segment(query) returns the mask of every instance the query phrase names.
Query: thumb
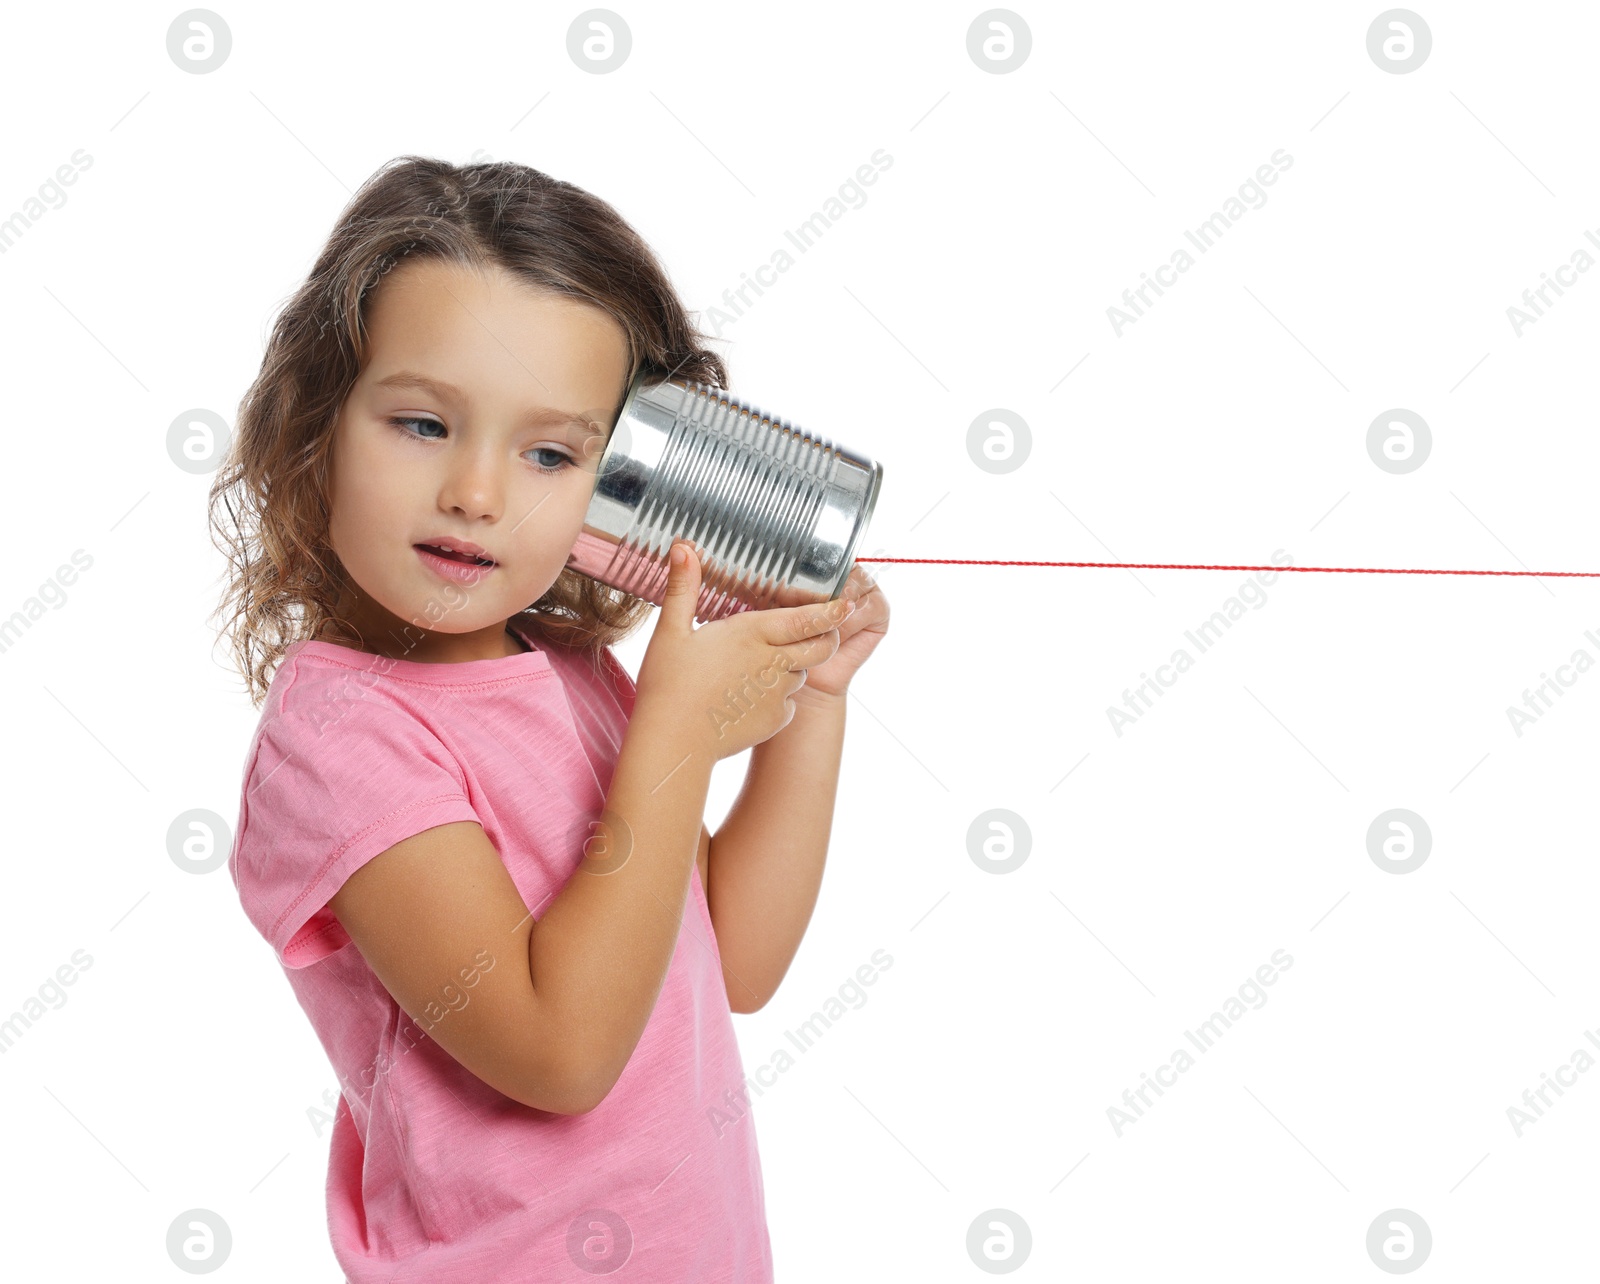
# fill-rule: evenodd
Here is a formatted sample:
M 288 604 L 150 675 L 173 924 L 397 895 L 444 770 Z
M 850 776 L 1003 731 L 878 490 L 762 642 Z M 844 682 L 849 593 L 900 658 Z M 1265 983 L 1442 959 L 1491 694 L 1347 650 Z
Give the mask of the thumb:
M 701 567 L 694 547 L 688 540 L 675 540 L 669 552 L 667 580 L 662 608 L 663 618 L 675 626 L 692 629 L 695 611 L 701 587 Z

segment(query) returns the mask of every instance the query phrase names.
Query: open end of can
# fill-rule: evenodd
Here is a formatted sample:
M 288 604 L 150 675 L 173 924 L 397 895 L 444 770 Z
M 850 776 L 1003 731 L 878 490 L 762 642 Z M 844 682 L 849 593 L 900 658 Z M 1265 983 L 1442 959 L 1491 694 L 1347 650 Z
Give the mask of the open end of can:
M 880 461 L 874 460 L 872 464 L 872 473 L 859 522 L 844 552 L 840 576 L 829 591 L 829 600 L 836 598 L 841 594 L 849 577 L 856 551 L 870 524 L 883 479 L 883 468 Z

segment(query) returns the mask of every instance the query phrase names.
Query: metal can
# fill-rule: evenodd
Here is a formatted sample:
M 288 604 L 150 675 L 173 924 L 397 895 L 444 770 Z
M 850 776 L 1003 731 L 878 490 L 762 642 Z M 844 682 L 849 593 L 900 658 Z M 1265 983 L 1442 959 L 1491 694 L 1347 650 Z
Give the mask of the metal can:
M 693 543 L 702 564 L 702 586 L 694 617 L 702 623 L 750 609 L 818 603 L 840 594 L 874 509 L 882 478 L 881 464 L 769 414 L 719 388 L 677 378 L 641 375 L 631 384 L 596 470 L 596 483 L 582 531 L 568 559 L 568 567 L 659 605 L 664 599 L 669 548 L 678 537 Z

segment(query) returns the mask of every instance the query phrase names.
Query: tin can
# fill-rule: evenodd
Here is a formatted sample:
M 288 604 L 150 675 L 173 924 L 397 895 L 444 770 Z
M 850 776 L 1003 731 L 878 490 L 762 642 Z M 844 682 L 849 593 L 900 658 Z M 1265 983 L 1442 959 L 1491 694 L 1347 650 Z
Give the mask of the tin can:
M 639 375 L 629 388 L 596 470 L 595 490 L 567 566 L 660 606 L 664 598 L 671 544 L 679 537 L 693 543 L 702 565 L 702 586 L 694 618 L 702 623 L 751 609 L 819 603 L 837 597 L 848 578 L 854 553 L 870 521 L 882 480 L 882 465 L 736 398 L 724 390 L 689 380 Z

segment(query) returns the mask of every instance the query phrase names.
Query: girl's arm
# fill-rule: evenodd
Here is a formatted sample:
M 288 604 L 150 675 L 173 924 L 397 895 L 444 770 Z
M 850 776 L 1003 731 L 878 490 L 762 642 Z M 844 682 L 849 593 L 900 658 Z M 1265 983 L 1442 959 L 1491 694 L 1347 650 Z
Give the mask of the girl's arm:
M 562 1114 L 583 1114 L 604 1099 L 627 1063 L 654 1007 L 678 937 L 710 781 L 711 757 L 671 719 L 641 705 L 624 736 L 606 803 L 605 825 L 590 836 L 580 867 L 535 921 L 488 836 L 476 822 L 447 823 L 421 832 L 375 856 L 353 873 L 328 904 L 390 995 L 444 1050 L 490 1086 L 531 1108 Z
M 805 687 L 778 681 L 728 730 L 711 718 L 731 675 L 770 670 L 775 656 L 836 692 L 848 669 L 829 626 L 845 619 L 842 607 L 776 611 L 727 629 L 693 629 L 699 582 L 693 563 L 674 561 L 655 634 L 646 653 L 599 824 L 584 844 L 584 858 L 559 892 L 529 910 L 482 827 L 470 821 L 438 825 L 395 844 L 354 871 L 328 903 L 383 985 L 408 1014 L 434 1017 L 435 999 L 465 968 L 473 994 L 426 1028 L 444 1050 L 490 1086 L 532 1108 L 568 1114 L 587 1112 L 607 1096 L 625 1068 L 652 1014 L 679 939 L 714 761 L 784 735 L 792 747 L 770 751 L 781 775 L 802 767 L 791 759 L 832 756 L 835 766 L 826 773 L 830 809 L 843 721 L 816 718 L 817 740 L 781 720 L 790 697 L 803 706 Z M 816 892 L 815 872 L 783 960 L 793 953 Z M 522 957 L 526 966 L 493 966 L 501 952 Z M 826 823 L 815 837 L 816 863 L 826 842 Z M 735 903 L 742 880 L 734 874 Z
M 840 645 L 831 658 L 807 670 L 806 683 L 791 695 L 796 711 L 788 726 L 754 746 L 742 791 L 711 843 L 709 879 L 702 877 L 718 943 L 731 1010 L 742 1013 L 757 1011 L 771 998 L 790 966 L 815 906 L 828 845 L 838 780 L 849 682 L 886 635 L 891 615 L 887 596 L 861 565 L 853 565 L 841 596 L 856 608 L 839 626 Z
M 742 790 L 711 843 L 710 880 L 703 880 L 722 962 L 730 1009 L 741 1014 L 757 1011 L 769 1000 L 786 974 L 814 911 L 828 847 L 846 718 L 846 697 L 802 689 L 791 696 L 796 706 L 794 717 L 781 731 L 753 747 Z

